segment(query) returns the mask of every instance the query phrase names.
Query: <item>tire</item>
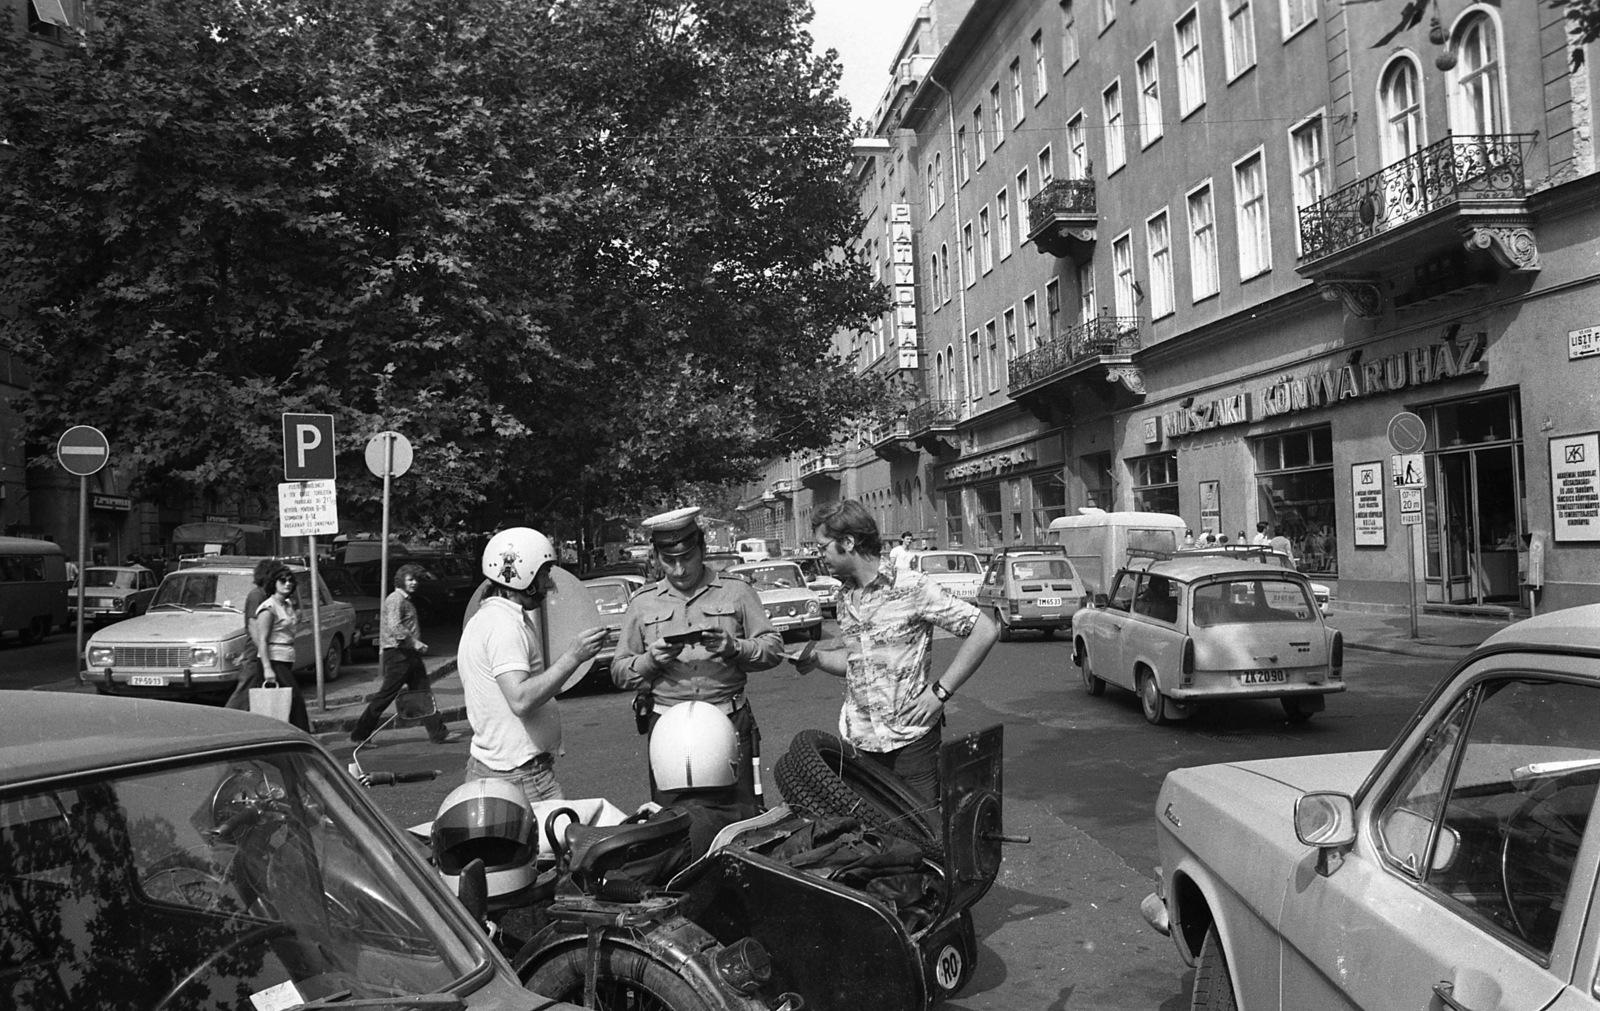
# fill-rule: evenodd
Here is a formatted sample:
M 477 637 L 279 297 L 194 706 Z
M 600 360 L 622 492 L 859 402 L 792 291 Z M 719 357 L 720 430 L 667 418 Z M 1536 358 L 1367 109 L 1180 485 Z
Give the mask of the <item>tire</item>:
M 1158 726 L 1167 724 L 1171 720 L 1168 708 L 1168 700 L 1160 691 L 1154 672 L 1146 671 L 1139 676 L 1138 691 L 1144 716 L 1150 724 Z
M 1191 1011 L 1237 1011 L 1237 1003 L 1225 955 L 1215 925 L 1208 928 L 1197 960 L 1193 991 L 1190 1007 Z
M 338 636 L 334 636 L 329 645 L 324 657 L 324 678 L 326 683 L 331 683 L 337 681 L 342 673 L 343 650 L 342 641 Z
M 699 996 L 688 982 L 657 961 L 634 949 L 603 944 L 598 954 L 596 1007 L 605 1011 L 712 1011 L 711 1005 Z M 587 952 L 585 946 L 564 948 L 534 967 L 524 981 L 525 988 L 542 996 L 575 1004 L 583 1003 Z
M 994 617 L 996 622 L 999 627 L 999 633 L 998 638 L 1000 642 L 1009 642 L 1013 641 L 1013 632 L 1003 619 L 1001 611 L 997 608 L 994 612 Z
M 1280 703 L 1290 723 L 1303 723 L 1310 720 L 1314 711 L 1303 706 L 1300 699 L 1296 697 L 1282 697 Z
M 1081 680 L 1086 694 L 1093 697 L 1101 696 L 1105 692 L 1106 682 L 1092 672 L 1092 668 L 1087 648 L 1080 640 L 1075 646 L 1075 658 L 1079 671 Z
M 837 737 L 822 731 L 806 730 L 796 734 L 788 751 L 774 764 L 774 776 L 783 797 L 791 806 L 814 815 L 852 816 L 860 819 L 862 825 L 918 845 L 929 858 L 941 863 L 945 859 L 942 824 L 937 807 L 896 776 L 868 761 L 851 756 Z
M 23 645 L 30 645 L 41 642 L 49 635 L 51 628 L 51 623 L 48 617 L 34 617 L 30 622 L 28 627 L 20 631 L 20 638 Z

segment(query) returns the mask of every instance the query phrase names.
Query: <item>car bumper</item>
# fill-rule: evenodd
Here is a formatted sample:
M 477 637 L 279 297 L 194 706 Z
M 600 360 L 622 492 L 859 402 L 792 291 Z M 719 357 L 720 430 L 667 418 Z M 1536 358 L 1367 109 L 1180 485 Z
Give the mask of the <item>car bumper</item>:
M 172 669 L 146 670 L 131 668 L 104 667 L 80 672 L 78 676 L 79 682 L 105 693 L 159 699 L 183 699 L 232 691 L 238 681 L 238 670 L 198 672 Z M 153 682 L 159 678 L 160 683 L 136 683 L 136 679 L 140 682 Z
M 1169 697 L 1177 701 L 1203 701 L 1217 699 L 1266 699 L 1308 695 L 1323 695 L 1344 692 L 1345 685 L 1342 679 L 1329 678 L 1324 670 L 1318 670 L 1314 673 L 1291 673 L 1289 681 L 1264 685 L 1240 685 L 1232 674 L 1209 674 L 1197 671 L 1191 684 L 1175 686 L 1170 690 L 1163 689 Z
M 1070 630 L 1074 613 L 1079 609 L 1075 606 L 1057 612 L 1010 615 L 1005 615 L 1003 620 L 1008 627 L 1015 629 L 1053 629 Z
M 125 618 L 130 616 L 129 611 L 102 607 L 91 606 L 84 609 L 83 613 L 85 623 L 105 623 Z M 69 620 L 75 622 L 78 612 L 75 605 L 69 603 L 68 610 Z
M 821 614 L 815 615 L 787 616 L 774 616 L 769 619 L 775 628 L 779 631 L 785 633 L 796 630 L 807 630 L 820 626 L 822 619 Z

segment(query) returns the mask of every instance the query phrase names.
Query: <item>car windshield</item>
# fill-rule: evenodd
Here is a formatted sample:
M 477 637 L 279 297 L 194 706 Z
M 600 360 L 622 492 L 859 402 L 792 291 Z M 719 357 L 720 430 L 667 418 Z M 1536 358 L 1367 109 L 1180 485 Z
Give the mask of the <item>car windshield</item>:
M 470 928 L 442 915 L 420 868 L 398 858 L 395 839 L 354 796 L 354 781 L 312 751 L 279 747 L 273 753 L 198 760 L 179 766 L 70 781 L 0 794 L 0 920 L 7 992 L 34 1008 L 127 1007 L 184 1009 L 252 1007 L 247 997 L 291 981 L 302 1001 L 344 993 L 355 1000 L 443 991 L 473 971 L 486 955 Z
M 1063 558 L 1034 558 L 1012 562 L 1011 569 L 1013 578 L 1020 580 L 1069 580 L 1073 578 L 1073 571 L 1069 562 Z
M 923 555 L 920 559 L 920 570 L 926 573 L 941 574 L 947 573 L 958 574 L 979 574 L 980 570 L 976 556 L 968 554 L 951 553 Z
M 789 564 L 745 568 L 738 570 L 736 574 L 752 583 L 758 591 L 781 589 L 789 589 L 804 586 L 804 580 L 797 566 Z
M 591 583 L 588 587 L 600 612 L 604 614 L 621 613 L 626 611 L 630 595 L 627 585 L 613 583 Z
M 351 574 L 341 569 L 333 568 L 322 568 L 319 573 L 333 595 L 340 597 L 350 597 L 364 595 Z
M 84 574 L 84 587 L 89 588 L 107 588 L 130 589 L 135 588 L 137 577 L 136 572 L 129 570 L 107 569 L 89 569 Z
M 207 609 L 229 609 L 242 612 L 251 588 L 249 573 L 213 572 L 190 570 L 172 574 L 163 581 L 152 602 L 152 609 L 171 608 L 194 610 Z
M 1271 622 L 1313 622 L 1318 611 L 1305 586 L 1294 581 L 1269 577 L 1241 577 L 1235 576 L 1198 586 L 1193 593 L 1193 624 L 1202 627 L 1229 624 Z

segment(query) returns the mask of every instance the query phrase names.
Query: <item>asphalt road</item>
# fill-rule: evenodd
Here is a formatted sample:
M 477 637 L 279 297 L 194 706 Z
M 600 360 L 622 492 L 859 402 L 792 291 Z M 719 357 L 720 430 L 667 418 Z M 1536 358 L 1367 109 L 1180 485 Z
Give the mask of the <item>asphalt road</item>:
M 1136 696 L 1113 688 L 1097 699 L 1082 692 L 1065 642 L 1029 640 L 999 645 L 950 707 L 947 738 L 999 722 L 1006 730 L 1005 817 L 1007 831 L 1032 835 L 1031 845 L 1009 845 L 999 880 L 974 912 L 981 944 L 978 969 L 968 991 L 945 1007 L 975 1011 L 1019 1008 L 1166 1011 L 1187 1007 L 1191 978 L 1170 942 L 1149 930 L 1138 912 L 1139 901 L 1155 886 L 1154 800 L 1164 773 L 1176 767 L 1226 761 L 1383 748 L 1448 666 L 1445 662 L 1349 651 L 1345 671 L 1349 689 L 1307 724 L 1289 726 L 1276 702 L 1249 702 L 1200 714 L 1186 723 L 1157 729 L 1144 723 Z M 628 810 L 646 798 L 644 740 L 635 733 L 625 693 L 568 695 L 562 702 L 566 752 L 556 770 L 569 797 L 604 796 Z M 753 676 L 750 692 L 763 733 L 768 790 L 773 791 L 770 767 L 797 730 L 835 727 L 841 686 L 826 675 L 798 676 L 789 666 Z M 445 794 L 458 783 L 466 746 L 431 746 L 413 729 L 391 733 L 380 749 L 361 752 L 367 768 L 439 768 L 445 773 L 433 783 L 374 789 L 372 798 L 403 826 L 429 820 Z M 935 668 L 947 663 L 954 646 L 943 640 L 935 645 Z M 327 743 L 343 758 L 350 745 L 331 736 Z

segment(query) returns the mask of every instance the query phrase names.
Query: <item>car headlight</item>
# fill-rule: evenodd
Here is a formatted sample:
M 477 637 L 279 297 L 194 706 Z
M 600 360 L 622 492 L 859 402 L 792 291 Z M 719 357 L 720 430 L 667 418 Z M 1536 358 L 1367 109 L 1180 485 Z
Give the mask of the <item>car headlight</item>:
M 201 667 L 208 666 L 213 666 L 217 663 L 218 651 L 215 647 L 198 647 L 191 650 L 191 666 Z
M 372 632 L 374 627 L 374 623 L 370 621 L 366 621 L 362 623 L 361 630 L 362 634 L 368 634 Z
M 769 605 L 764 606 L 764 611 L 768 619 L 771 619 L 774 615 L 774 608 Z
M 814 615 L 820 613 L 820 601 L 814 599 L 807 601 L 806 609 L 807 613 Z
M 90 646 L 87 652 L 88 666 L 94 668 L 110 666 L 113 662 L 114 648 L 107 646 Z
M 125 609 L 126 604 L 126 600 L 122 598 L 113 598 L 110 603 L 113 610 L 121 611 Z

